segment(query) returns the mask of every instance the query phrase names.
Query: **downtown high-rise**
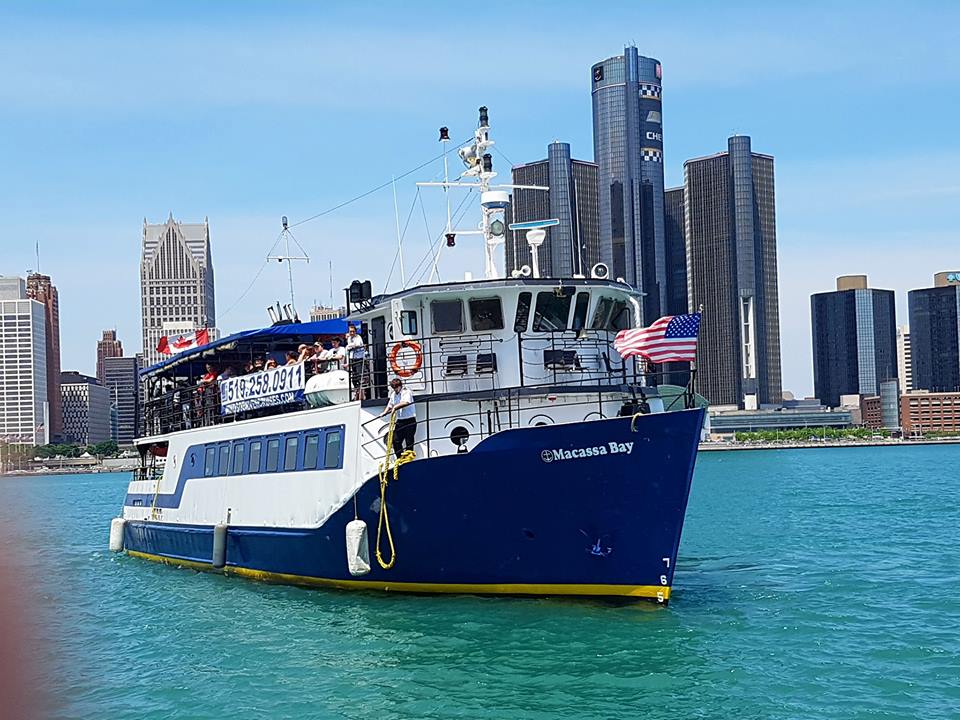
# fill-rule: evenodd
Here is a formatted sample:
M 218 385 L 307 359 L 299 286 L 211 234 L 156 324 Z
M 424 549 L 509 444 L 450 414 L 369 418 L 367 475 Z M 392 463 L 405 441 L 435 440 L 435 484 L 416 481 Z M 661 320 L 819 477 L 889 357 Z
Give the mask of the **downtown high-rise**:
M 59 295 L 49 276 L 38 273 L 32 273 L 26 277 L 26 289 L 27 297 L 41 303 L 44 307 L 47 374 L 47 396 L 49 404 L 49 437 L 54 441 L 59 440 L 63 430 L 63 416 L 60 386 L 61 357 L 60 350 L 59 313 Z
M 935 392 L 960 392 L 960 272 L 942 272 L 934 276 L 934 287 L 908 291 L 908 300 L 913 389 Z
M 41 302 L 29 297 L 25 280 L 19 277 L 0 277 L 0 401 L 0 443 L 43 445 L 48 443 L 51 437 L 49 417 L 46 306 Z
M 812 341 L 815 396 L 828 407 L 839 407 L 841 395 L 879 396 L 882 382 L 898 379 L 895 299 L 893 291 L 869 288 L 866 275 L 837 277 L 836 290 L 814 294 L 811 298 Z
M 164 358 L 156 349 L 162 337 L 186 334 L 205 328 L 215 329 L 214 277 L 211 254 L 209 224 L 205 219 L 203 223 L 179 223 L 171 215 L 163 224 L 148 224 L 144 219 L 142 240 L 141 275 L 142 335 L 145 367 L 151 365 Z
M 773 156 L 752 152 L 748 136 L 731 136 L 725 152 L 684 162 L 685 235 L 687 251 L 688 308 L 703 310 L 698 355 L 697 389 L 711 404 L 752 409 L 782 401 Z
M 508 213 L 507 223 L 556 218 L 560 224 L 546 228 L 546 238 L 538 253 L 538 274 L 543 277 L 572 277 L 576 275 L 589 277 L 593 266 L 600 261 L 597 185 L 597 164 L 572 158 L 569 144 L 556 141 L 547 146 L 547 159 L 514 167 L 512 171 L 513 183 L 520 185 L 536 185 L 548 187 L 547 191 L 518 188 L 514 190 Z M 508 230 L 505 245 L 505 274 L 532 265 L 531 253 L 523 231 Z
M 123 356 L 123 349 L 121 341 L 118 340 L 116 330 L 102 330 L 102 338 L 97 343 L 97 353 L 96 376 L 97 380 L 104 385 L 104 359 Z
M 648 324 L 667 312 L 670 302 L 672 277 L 665 229 L 661 65 L 658 60 L 638 55 L 636 47 L 626 47 L 623 54 L 596 63 L 591 69 L 594 147 L 595 161 L 598 166 L 598 199 L 600 230 L 600 260 L 609 266 L 612 278 L 621 278 L 644 293 L 642 302 L 644 321 Z

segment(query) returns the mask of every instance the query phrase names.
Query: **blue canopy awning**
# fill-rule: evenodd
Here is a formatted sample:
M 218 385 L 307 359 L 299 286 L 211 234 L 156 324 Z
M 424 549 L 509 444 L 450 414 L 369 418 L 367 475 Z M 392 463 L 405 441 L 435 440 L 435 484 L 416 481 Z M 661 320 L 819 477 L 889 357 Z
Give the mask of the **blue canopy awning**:
M 293 345 L 308 341 L 314 342 L 320 336 L 344 336 L 350 323 L 346 319 L 337 318 L 321 321 L 278 325 L 265 328 L 238 332 L 202 346 L 181 352 L 161 362 L 140 371 L 140 376 L 148 376 L 187 362 L 207 363 L 218 349 L 225 350 L 238 344 L 251 345 L 256 343 L 263 344 L 283 343 Z

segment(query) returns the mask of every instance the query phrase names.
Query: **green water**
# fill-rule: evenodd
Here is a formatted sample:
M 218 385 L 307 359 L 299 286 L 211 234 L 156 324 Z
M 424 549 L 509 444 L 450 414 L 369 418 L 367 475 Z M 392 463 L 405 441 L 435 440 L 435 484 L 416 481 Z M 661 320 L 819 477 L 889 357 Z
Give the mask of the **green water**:
M 703 454 L 698 464 L 670 607 L 609 605 L 584 601 L 391 596 L 287 588 L 170 568 L 106 552 L 108 525 L 125 495 L 125 475 L 0 478 L 0 540 L 4 557 L 44 572 L 29 590 L 34 599 L 31 628 L 49 655 L 38 672 L 57 717 L 98 718 L 670 718 L 960 718 L 960 493 L 956 473 L 960 451 L 952 446 L 765 451 Z

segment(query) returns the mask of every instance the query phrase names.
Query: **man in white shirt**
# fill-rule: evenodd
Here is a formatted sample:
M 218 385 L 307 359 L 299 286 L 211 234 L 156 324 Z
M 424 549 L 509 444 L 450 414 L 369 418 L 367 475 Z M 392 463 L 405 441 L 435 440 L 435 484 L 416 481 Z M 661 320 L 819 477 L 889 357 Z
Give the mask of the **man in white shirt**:
M 358 333 L 355 325 L 349 325 L 346 340 L 346 353 L 349 365 L 351 386 L 355 392 L 355 399 L 363 399 L 364 374 L 366 353 L 363 340 Z
M 403 387 L 402 379 L 395 377 L 390 382 L 391 391 L 388 396 L 388 402 L 380 417 L 384 416 L 392 412 L 396 412 L 396 419 L 393 436 L 393 449 L 397 459 L 408 452 L 411 460 L 415 453 L 414 445 L 417 423 L 414 399 L 410 390 Z

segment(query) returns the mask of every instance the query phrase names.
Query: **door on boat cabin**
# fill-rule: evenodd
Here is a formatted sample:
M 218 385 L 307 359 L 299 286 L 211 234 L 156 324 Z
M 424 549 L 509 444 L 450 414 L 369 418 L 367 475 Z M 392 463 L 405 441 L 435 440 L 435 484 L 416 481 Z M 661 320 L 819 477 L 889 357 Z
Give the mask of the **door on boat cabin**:
M 372 376 L 371 397 L 385 397 L 387 390 L 386 321 L 385 317 L 379 316 L 370 320 L 369 345 L 371 356 Z

